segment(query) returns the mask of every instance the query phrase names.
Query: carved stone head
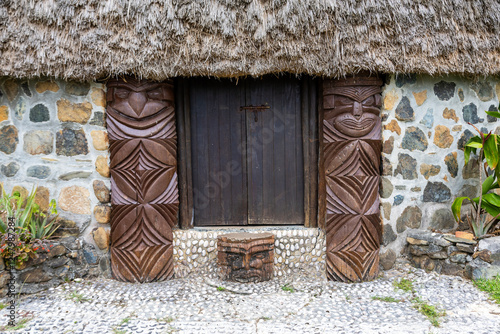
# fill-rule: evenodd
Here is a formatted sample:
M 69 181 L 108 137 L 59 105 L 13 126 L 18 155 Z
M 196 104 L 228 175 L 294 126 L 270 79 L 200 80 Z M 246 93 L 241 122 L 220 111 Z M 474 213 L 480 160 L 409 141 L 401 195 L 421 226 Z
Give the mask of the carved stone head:
M 218 263 L 222 279 L 244 283 L 249 282 L 258 282 L 272 279 L 274 260 L 274 235 L 270 233 L 231 233 L 219 236 L 218 241 Z
M 353 77 L 345 79 L 325 81 L 324 88 L 324 102 L 325 120 L 326 124 L 333 135 L 343 138 L 355 138 L 368 137 L 373 138 L 377 131 L 380 132 L 381 128 L 379 113 L 382 104 L 381 95 L 381 89 L 382 81 L 375 77 Z

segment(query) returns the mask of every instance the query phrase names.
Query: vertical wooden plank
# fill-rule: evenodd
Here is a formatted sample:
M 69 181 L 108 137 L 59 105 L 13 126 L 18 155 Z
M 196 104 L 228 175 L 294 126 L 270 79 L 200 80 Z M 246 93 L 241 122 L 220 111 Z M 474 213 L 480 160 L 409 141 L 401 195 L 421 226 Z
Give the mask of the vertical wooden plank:
M 191 120 L 189 86 L 189 81 L 183 79 L 182 83 L 183 95 L 184 104 L 183 102 L 184 109 L 185 137 L 185 148 L 186 170 L 186 207 L 187 211 L 185 217 L 184 225 L 180 227 L 185 229 L 189 229 L 194 227 L 193 216 L 194 207 L 193 202 L 193 185 L 192 162 L 192 143 Z
M 324 164 L 324 151 L 323 128 L 324 114 L 323 101 L 319 99 L 318 103 L 319 107 L 318 108 L 319 113 L 318 118 L 318 133 L 319 155 L 319 164 L 318 197 L 318 227 L 325 230 L 326 210 L 326 178 Z M 322 80 L 319 84 L 319 97 L 323 97 L 323 83 Z
M 310 173 L 308 178 L 310 186 L 310 227 L 318 227 L 318 182 L 319 178 L 318 173 L 318 163 L 319 165 L 318 156 L 319 151 L 318 144 L 318 97 L 318 80 L 310 78 L 308 78 L 308 89 L 309 103 L 308 107 L 309 113 L 309 163 Z
M 303 79 L 301 82 L 301 109 L 300 116 L 301 114 L 302 132 L 303 153 L 304 169 L 304 227 L 311 227 L 311 195 L 310 186 L 313 181 L 310 177 L 311 161 L 309 139 L 310 141 L 309 126 L 309 83 L 307 79 Z
M 177 125 L 178 141 L 178 151 L 177 149 L 178 161 L 179 209 L 179 221 L 178 225 L 183 229 L 186 224 L 189 208 L 188 209 L 187 192 L 187 182 L 188 172 L 186 154 L 187 154 L 186 143 L 186 134 L 184 102 L 183 89 L 184 80 L 181 78 L 174 81 L 176 104 L 175 108 Z
M 243 158 L 244 150 L 244 131 L 242 131 L 242 114 L 239 110 L 240 104 L 241 88 L 228 80 L 217 81 L 206 79 L 195 79 L 192 86 L 191 101 L 193 144 L 193 190 L 196 196 L 194 205 L 195 213 L 194 221 L 196 226 L 225 225 L 237 225 L 246 224 L 247 216 L 246 179 L 244 179 L 244 162 Z

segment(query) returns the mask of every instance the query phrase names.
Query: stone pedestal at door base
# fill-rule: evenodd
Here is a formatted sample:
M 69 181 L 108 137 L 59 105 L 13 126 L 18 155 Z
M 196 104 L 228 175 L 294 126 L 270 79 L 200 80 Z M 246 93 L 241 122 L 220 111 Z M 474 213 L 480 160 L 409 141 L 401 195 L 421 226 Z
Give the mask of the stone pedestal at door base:
M 253 233 L 243 232 L 241 233 L 231 233 L 218 236 L 217 244 L 218 254 L 217 260 L 221 279 L 226 280 L 244 283 L 251 282 L 258 282 L 270 280 L 273 276 L 274 256 L 274 235 L 270 233 Z

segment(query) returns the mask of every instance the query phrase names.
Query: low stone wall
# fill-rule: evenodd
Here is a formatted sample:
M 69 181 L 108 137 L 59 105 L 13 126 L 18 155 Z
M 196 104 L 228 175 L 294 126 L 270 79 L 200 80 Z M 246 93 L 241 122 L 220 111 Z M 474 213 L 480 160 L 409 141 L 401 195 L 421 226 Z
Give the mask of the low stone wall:
M 7 285 L 12 273 L 14 275 L 16 284 L 15 293 L 29 294 L 38 292 L 60 284 L 66 281 L 84 277 L 95 277 L 100 275 L 106 277 L 110 277 L 110 272 L 109 257 L 99 257 L 95 249 L 91 245 L 82 244 L 81 240 L 72 237 L 68 237 L 54 243 L 48 252 L 39 252 L 36 258 L 30 259 L 21 266 L 11 272 L 6 270 L 3 260 L 0 264 L 0 297 L 7 295 Z
M 325 268 L 326 248 L 324 232 L 317 228 L 287 227 L 280 228 L 272 227 L 259 227 L 257 228 L 197 228 L 190 230 L 174 230 L 174 249 L 173 253 L 175 266 L 174 271 L 176 277 L 184 277 L 191 274 L 203 274 L 213 277 L 217 276 L 217 235 L 234 232 L 269 232 L 275 234 L 274 276 L 279 277 L 302 273 L 315 276 L 325 276 Z
M 470 240 L 456 237 L 450 234 L 441 234 L 424 231 L 411 230 L 408 234 L 406 239 L 408 243 L 407 248 L 407 253 L 411 262 L 415 267 L 431 271 L 435 271 L 441 274 L 462 276 L 468 278 L 476 279 L 481 278 L 491 278 L 496 275 L 500 275 L 500 237 L 484 239 L 479 241 Z

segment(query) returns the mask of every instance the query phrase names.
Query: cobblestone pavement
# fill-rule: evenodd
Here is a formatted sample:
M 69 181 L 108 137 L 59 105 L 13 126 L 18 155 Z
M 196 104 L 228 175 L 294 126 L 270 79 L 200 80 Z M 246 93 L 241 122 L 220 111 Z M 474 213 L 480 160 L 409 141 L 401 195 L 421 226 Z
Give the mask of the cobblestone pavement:
M 359 284 L 347 284 L 314 278 L 303 275 L 253 284 L 236 284 L 200 277 L 176 279 L 161 283 L 139 284 L 123 283 L 108 279 L 85 280 L 68 283 L 36 295 L 21 297 L 18 305 L 19 319 L 27 319 L 25 327 L 13 332 L 24 333 L 240 333 L 431 333 L 500 333 L 500 307 L 489 300 L 487 295 L 474 287 L 471 282 L 457 277 L 427 273 L 401 264 L 398 269 L 386 272 L 376 281 Z M 441 327 L 434 327 L 427 318 L 416 310 L 412 301 L 416 296 L 446 312 L 446 316 L 440 318 Z M 402 291 L 394 287 L 394 281 L 399 282 L 403 278 L 412 280 L 416 293 Z M 7 309 L 0 310 L 0 326 L 6 324 Z M 383 301 L 378 298 L 390 297 L 402 301 L 397 302 Z

